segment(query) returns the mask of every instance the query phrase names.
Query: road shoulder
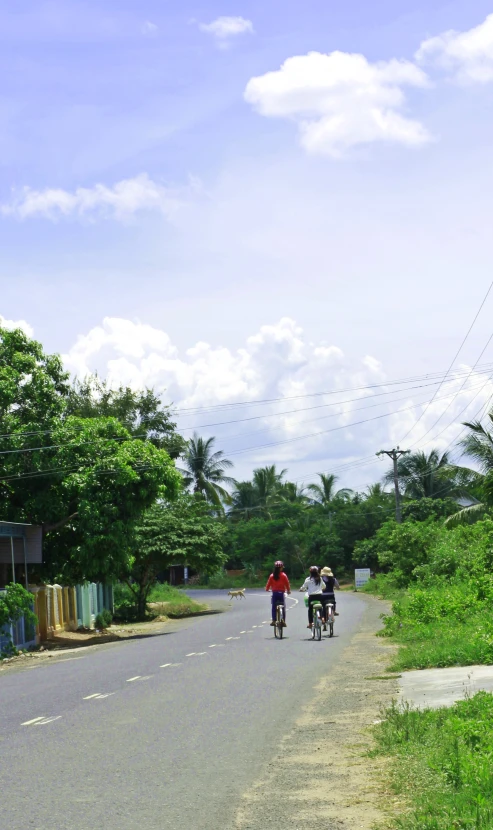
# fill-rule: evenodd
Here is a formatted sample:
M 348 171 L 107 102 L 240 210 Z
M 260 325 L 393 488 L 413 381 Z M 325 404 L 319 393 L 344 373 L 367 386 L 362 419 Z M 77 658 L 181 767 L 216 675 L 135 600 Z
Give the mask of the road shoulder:
M 259 830 L 280 825 L 287 830 L 299 830 L 321 826 L 336 830 L 371 829 L 377 822 L 385 823 L 387 809 L 392 806 L 392 799 L 385 787 L 382 760 L 368 759 L 364 754 L 373 745 L 369 727 L 380 717 L 381 709 L 398 696 L 398 678 L 382 679 L 395 647 L 387 640 L 374 636 L 381 626 L 380 615 L 388 610 L 388 604 L 366 596 L 367 605 L 360 627 L 348 646 L 344 649 L 331 674 L 324 677 L 310 694 L 311 700 L 304 708 L 293 729 L 282 738 L 275 755 L 264 770 L 262 776 L 243 796 L 234 825 L 239 830 Z

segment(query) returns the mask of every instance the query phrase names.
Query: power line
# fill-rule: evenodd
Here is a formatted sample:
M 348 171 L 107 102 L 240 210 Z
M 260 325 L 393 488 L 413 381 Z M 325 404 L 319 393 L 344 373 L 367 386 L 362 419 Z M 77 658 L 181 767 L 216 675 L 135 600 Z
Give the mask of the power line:
M 419 423 L 434 400 L 444 382 L 451 370 L 457 358 L 466 342 L 487 299 L 493 287 L 493 280 L 492 280 L 475 316 L 452 361 L 444 377 L 435 394 L 427 406 L 418 419 L 411 428 L 401 440 L 402 443 Z
M 434 378 L 438 380 L 447 377 L 450 373 L 450 366 L 445 375 L 441 372 L 433 372 L 421 375 L 411 376 L 407 378 L 385 381 L 375 384 L 370 384 L 357 387 L 349 387 L 336 390 L 328 390 L 300 395 L 263 399 L 255 399 L 211 405 L 207 407 L 173 408 L 173 414 L 196 414 L 202 411 L 210 412 L 215 411 L 220 411 L 224 409 L 246 406 L 254 406 L 305 398 L 326 396 L 379 388 L 405 384 Z

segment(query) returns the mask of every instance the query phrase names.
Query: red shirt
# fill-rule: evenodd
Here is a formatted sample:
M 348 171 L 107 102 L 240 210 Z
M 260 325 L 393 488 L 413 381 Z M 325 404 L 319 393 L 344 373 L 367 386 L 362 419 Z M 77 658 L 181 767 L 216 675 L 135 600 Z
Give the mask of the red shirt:
M 270 575 L 266 586 L 266 591 L 270 590 L 283 592 L 290 591 L 290 584 L 287 575 L 282 571 L 278 580 L 274 579 L 273 574 Z

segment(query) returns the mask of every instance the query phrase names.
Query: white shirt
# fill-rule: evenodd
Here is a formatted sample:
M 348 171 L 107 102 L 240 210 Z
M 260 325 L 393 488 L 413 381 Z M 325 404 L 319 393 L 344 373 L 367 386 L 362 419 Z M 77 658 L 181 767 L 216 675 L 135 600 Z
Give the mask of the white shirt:
M 304 590 L 307 591 L 309 596 L 317 594 L 322 594 L 324 586 L 322 579 L 318 585 L 312 577 L 308 577 L 304 582 L 300 590 Z

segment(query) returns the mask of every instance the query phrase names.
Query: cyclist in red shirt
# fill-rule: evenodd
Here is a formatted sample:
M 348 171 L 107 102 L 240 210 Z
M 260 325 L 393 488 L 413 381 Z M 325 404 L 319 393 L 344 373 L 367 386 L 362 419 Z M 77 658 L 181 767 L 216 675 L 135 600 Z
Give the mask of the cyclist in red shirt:
M 271 626 L 275 625 L 277 605 L 281 605 L 283 612 L 283 625 L 286 626 L 286 614 L 285 593 L 291 594 L 291 590 L 289 580 L 287 576 L 284 572 L 284 566 L 282 561 L 279 560 L 275 562 L 273 573 L 269 577 L 265 590 L 272 591 L 272 619 Z

